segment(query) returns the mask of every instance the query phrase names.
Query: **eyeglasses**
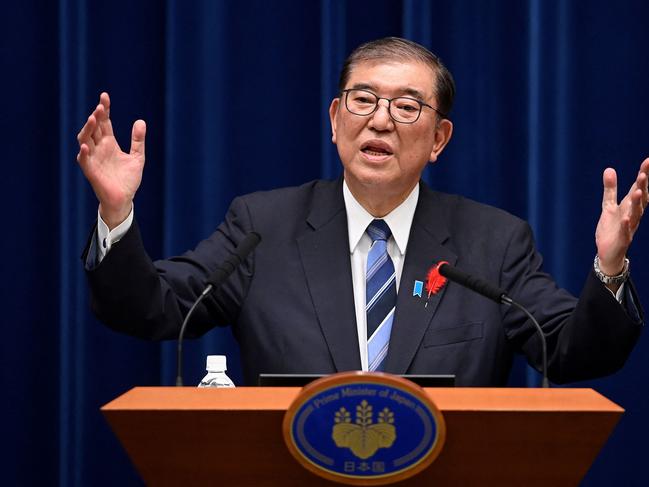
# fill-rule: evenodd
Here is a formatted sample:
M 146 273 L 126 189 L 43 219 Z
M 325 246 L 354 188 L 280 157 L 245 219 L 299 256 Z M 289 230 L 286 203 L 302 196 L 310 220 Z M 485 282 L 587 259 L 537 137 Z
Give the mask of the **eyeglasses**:
M 345 106 L 350 113 L 360 116 L 368 116 L 374 113 L 378 108 L 378 103 L 382 98 L 388 102 L 388 112 L 390 116 L 395 122 L 407 124 L 415 123 L 419 119 L 422 110 L 424 106 L 433 110 L 445 119 L 445 114 L 433 107 L 419 100 L 408 97 L 401 97 L 391 98 L 380 97 L 370 91 L 362 89 L 346 89 L 340 91 L 340 96 L 345 95 Z

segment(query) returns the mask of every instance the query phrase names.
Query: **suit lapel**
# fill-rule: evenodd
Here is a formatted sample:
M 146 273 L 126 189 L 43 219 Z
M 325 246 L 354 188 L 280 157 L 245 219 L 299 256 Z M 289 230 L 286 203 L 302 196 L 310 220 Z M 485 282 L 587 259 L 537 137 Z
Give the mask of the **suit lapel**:
M 337 371 L 356 370 L 361 369 L 353 293 L 347 220 L 342 189 L 342 178 L 334 183 L 321 183 L 315 187 L 312 207 L 307 222 L 313 231 L 299 238 L 297 242 L 309 290 L 321 328 L 334 362 Z
M 420 345 L 426 331 L 445 292 L 446 285 L 436 294 L 427 299 L 427 293 L 424 288 L 421 297 L 413 295 L 413 287 L 416 280 L 425 282 L 428 270 L 439 261 L 446 261 L 454 265 L 458 257 L 448 248 L 443 245 L 449 235 L 445 216 L 439 203 L 430 189 L 426 185 L 420 184 L 420 194 L 411 229 L 397 298 L 397 302 L 386 365 L 386 372 L 398 374 L 406 373 Z

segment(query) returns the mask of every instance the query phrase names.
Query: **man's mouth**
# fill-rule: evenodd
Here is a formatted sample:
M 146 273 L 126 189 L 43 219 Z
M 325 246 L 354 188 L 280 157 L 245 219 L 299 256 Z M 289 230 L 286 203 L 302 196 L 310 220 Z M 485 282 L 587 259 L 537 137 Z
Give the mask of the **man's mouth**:
M 385 149 L 372 147 L 371 146 L 363 149 L 362 148 L 362 152 L 363 152 L 370 155 L 380 156 L 385 155 L 391 155 L 392 153 L 386 150 Z
M 391 147 L 387 143 L 380 141 L 368 141 L 361 146 L 361 152 L 373 156 L 388 156 L 393 154 Z

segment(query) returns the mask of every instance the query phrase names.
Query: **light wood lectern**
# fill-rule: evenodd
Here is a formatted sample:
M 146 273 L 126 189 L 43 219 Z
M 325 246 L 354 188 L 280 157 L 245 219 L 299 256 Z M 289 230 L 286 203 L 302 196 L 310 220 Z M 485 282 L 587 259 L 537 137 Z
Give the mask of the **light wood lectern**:
M 291 456 L 284 443 L 282 432 L 282 417 L 300 388 L 261 388 L 211 389 L 156 387 L 136 387 L 105 405 L 102 411 L 147 485 L 210 486 L 298 486 L 341 485 L 323 479 L 307 471 Z M 429 388 L 425 391 L 443 414 L 446 424 L 446 441 L 440 455 L 426 470 L 397 485 L 402 486 L 554 486 L 577 486 L 598 454 L 623 412 L 622 408 L 591 389 L 531 389 Z

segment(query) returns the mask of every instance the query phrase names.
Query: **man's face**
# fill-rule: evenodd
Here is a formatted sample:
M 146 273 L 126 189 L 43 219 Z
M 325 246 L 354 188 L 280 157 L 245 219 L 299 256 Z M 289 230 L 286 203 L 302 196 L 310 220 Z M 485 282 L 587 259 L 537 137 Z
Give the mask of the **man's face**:
M 332 127 L 332 140 L 336 144 L 344 169 L 344 177 L 350 189 L 359 202 L 368 209 L 384 201 L 388 212 L 403 201 L 418 182 L 421 174 L 428 161 L 434 162 L 450 138 L 453 125 L 447 120 L 439 120 L 439 114 L 427 107 L 423 107 L 420 117 L 414 124 L 397 123 L 389 116 L 387 100 L 380 100 L 378 109 L 370 116 L 360 116 L 350 113 L 345 106 L 345 94 L 340 98 L 335 98 L 330 105 L 330 116 Z M 437 102 L 434 92 L 434 73 L 427 65 L 417 62 L 379 61 L 366 61 L 353 66 L 345 88 L 359 88 L 368 90 L 380 97 L 391 98 L 405 96 L 417 99 L 436 108 Z

